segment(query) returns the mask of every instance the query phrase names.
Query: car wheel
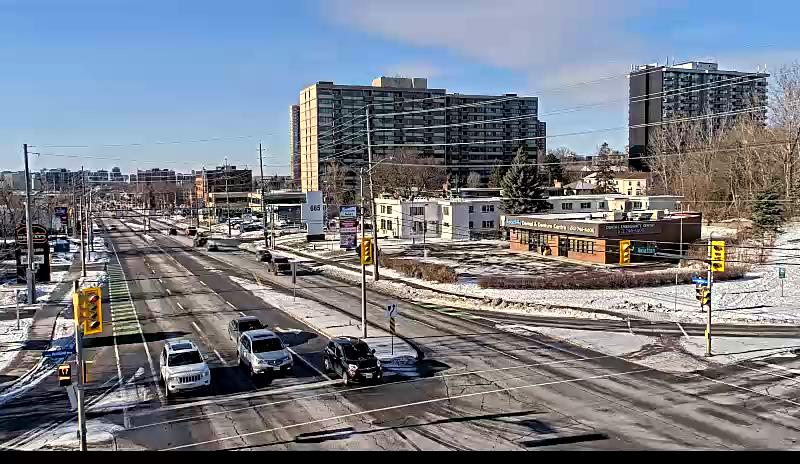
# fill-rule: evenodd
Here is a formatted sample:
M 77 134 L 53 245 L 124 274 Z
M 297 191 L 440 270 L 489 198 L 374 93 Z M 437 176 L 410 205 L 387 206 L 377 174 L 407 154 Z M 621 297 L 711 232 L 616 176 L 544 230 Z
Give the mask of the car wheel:
M 343 383 L 345 386 L 349 386 L 352 382 L 348 373 L 345 371 L 342 376 L 343 382 Z
M 331 371 L 331 367 L 329 359 L 326 356 L 324 359 L 324 372 L 326 372 L 326 373 Z

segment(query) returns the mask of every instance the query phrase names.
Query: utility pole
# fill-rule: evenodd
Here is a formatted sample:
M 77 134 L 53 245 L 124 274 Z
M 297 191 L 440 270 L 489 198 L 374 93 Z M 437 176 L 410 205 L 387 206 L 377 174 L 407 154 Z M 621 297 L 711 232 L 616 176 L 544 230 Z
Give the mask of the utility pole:
M 90 251 L 94 253 L 94 247 L 93 245 L 94 241 L 94 237 L 93 226 L 91 217 L 92 213 L 92 188 L 90 183 L 89 190 L 88 202 L 87 217 L 87 222 L 88 226 L 87 233 L 89 244 Z
M 372 152 L 371 139 L 370 118 L 369 105 L 366 108 L 366 127 L 367 145 L 369 172 L 368 170 L 370 196 L 372 241 L 374 248 L 373 259 L 374 257 L 373 270 L 373 281 L 379 281 L 379 257 L 377 231 L 377 223 L 374 198 L 374 194 L 372 172 Z
M 226 215 L 228 227 L 228 237 L 231 237 L 232 233 L 230 210 L 229 204 L 230 204 L 229 198 L 228 183 L 228 162 L 226 156 L 224 160 L 225 162 L 224 170 L 226 201 Z
M 74 334 L 75 340 L 76 359 L 78 379 L 75 391 L 78 419 L 78 434 L 80 442 L 80 451 L 87 451 L 86 425 L 85 421 L 84 400 L 83 384 L 84 376 L 84 368 L 82 350 L 82 330 L 80 322 L 80 308 L 73 307 L 75 324 Z M 73 287 L 74 296 L 73 301 L 76 302 L 79 294 L 79 281 L 75 279 Z
M 708 262 L 707 281 L 709 296 L 707 308 L 707 318 L 706 341 L 706 351 L 705 356 L 709 357 L 712 356 L 711 350 L 712 330 L 712 316 L 711 309 L 712 303 L 711 301 L 713 276 L 711 256 L 712 244 L 711 234 L 708 239 Z
M 367 306 L 366 299 L 366 273 L 364 261 L 360 258 L 363 253 L 363 248 L 359 250 L 359 255 L 361 263 L 361 314 L 362 338 L 367 338 L 367 314 L 366 310 Z M 364 215 L 364 168 L 362 167 L 360 171 L 360 185 L 361 207 L 361 240 L 362 248 L 365 238 Z
M 259 143 L 259 153 L 260 169 L 261 189 L 260 187 L 261 195 L 261 204 L 263 223 L 263 229 L 264 241 L 265 249 L 269 249 L 270 245 L 267 234 L 267 213 L 265 205 L 265 201 L 264 176 L 263 166 L 262 145 L 263 144 Z M 270 217 L 270 222 L 273 222 L 272 217 Z M 273 243 L 274 241 L 274 232 L 273 235 Z
M 27 246 L 27 267 L 26 271 L 27 293 L 27 298 L 28 304 L 32 304 L 36 302 L 35 287 L 35 276 L 33 266 L 34 251 L 33 248 L 33 239 L 31 211 L 31 185 L 29 165 L 28 154 L 28 145 L 24 143 L 23 148 L 24 154 L 25 176 L 26 200 L 25 210 L 26 222 Z
M 79 215 L 81 223 L 80 228 L 80 237 L 81 259 L 82 276 L 87 277 L 86 266 L 86 249 L 85 245 L 84 232 L 86 226 L 85 215 L 86 217 L 85 210 L 86 210 L 84 201 L 85 199 L 85 179 L 83 166 L 81 166 L 81 182 L 82 194 L 80 198 L 80 213 Z

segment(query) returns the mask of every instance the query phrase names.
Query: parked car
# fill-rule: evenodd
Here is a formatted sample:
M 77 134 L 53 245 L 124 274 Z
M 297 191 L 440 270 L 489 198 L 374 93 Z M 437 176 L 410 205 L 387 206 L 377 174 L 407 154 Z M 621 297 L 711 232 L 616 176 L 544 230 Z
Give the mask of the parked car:
M 171 227 L 170 229 L 169 227 L 168 234 L 171 235 L 177 235 L 177 229 L 173 227 Z
M 287 372 L 293 368 L 293 359 L 290 353 L 278 336 L 271 331 L 266 329 L 246 331 L 240 336 L 237 351 L 239 365 L 248 368 L 250 374 L 253 378 L 258 375 L 276 372 Z
M 198 348 L 192 341 L 184 339 L 166 341 L 160 356 L 160 370 L 159 379 L 164 387 L 164 391 L 167 398 L 174 394 L 200 390 L 209 392 L 211 388 L 211 374 L 208 366 Z
M 276 275 L 279 273 L 291 273 L 291 265 L 288 258 L 271 254 L 267 265 L 268 270 Z
M 186 232 L 187 236 L 196 236 L 197 232 L 197 227 L 193 226 L 189 226 L 188 228 L 187 226 Z
M 257 254 L 259 261 L 264 262 L 270 262 L 272 258 L 272 255 L 270 251 L 266 250 L 258 250 Z
M 371 381 L 378 382 L 382 381 L 383 369 L 380 362 L 374 354 L 374 350 L 370 349 L 367 343 L 360 339 L 352 337 L 337 337 L 330 340 L 323 353 L 324 368 L 326 372 L 334 372 L 341 376 L 345 385 L 349 385 L 352 381 Z
M 240 228 L 241 232 L 245 232 L 258 231 L 263 229 L 263 225 L 255 223 L 250 223 L 252 224 L 244 224 L 240 225 L 239 230 Z
M 251 330 L 256 330 L 266 328 L 257 317 L 251 316 L 246 316 L 231 321 L 228 325 L 228 332 L 230 340 L 237 341 L 242 333 Z

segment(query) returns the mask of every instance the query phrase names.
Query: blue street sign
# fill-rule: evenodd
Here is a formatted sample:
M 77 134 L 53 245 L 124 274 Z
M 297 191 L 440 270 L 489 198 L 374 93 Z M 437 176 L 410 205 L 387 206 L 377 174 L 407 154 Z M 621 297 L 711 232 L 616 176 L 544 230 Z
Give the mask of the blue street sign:
M 59 358 L 63 357 L 68 356 L 74 353 L 74 350 L 70 349 L 65 349 L 67 350 L 58 350 L 46 351 L 42 353 L 43 357 L 50 358 Z
M 694 277 L 691 278 L 692 282 L 699 285 L 704 285 L 708 283 L 708 280 L 704 278 Z

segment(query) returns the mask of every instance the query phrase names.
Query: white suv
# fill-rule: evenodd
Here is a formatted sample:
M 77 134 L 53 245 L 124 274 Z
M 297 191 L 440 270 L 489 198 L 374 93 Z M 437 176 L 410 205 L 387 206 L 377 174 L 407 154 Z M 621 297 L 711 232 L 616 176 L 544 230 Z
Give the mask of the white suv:
M 251 376 L 279 371 L 286 372 L 292 369 L 293 361 L 291 354 L 277 335 L 271 331 L 266 329 L 248 331 L 241 334 L 237 349 L 239 366 L 248 366 Z
M 197 390 L 203 390 L 209 393 L 211 386 L 211 376 L 209 368 L 198 348 L 193 342 L 185 339 L 166 341 L 160 357 L 160 381 L 165 386 L 165 397 L 181 392 Z

